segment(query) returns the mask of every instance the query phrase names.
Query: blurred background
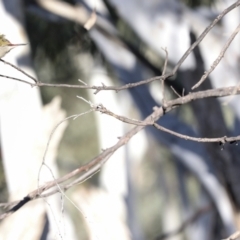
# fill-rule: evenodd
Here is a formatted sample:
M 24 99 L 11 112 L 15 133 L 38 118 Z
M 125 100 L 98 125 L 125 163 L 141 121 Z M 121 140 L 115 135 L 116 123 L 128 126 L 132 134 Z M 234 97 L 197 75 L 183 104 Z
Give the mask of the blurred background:
M 48 198 L 31 202 L 0 223 L 0 239 L 98 239 L 111 240 L 177 239 L 205 240 L 223 239 L 234 233 L 239 227 L 240 187 L 240 164 L 239 157 L 240 149 L 237 143 L 222 145 L 215 143 L 199 143 L 184 140 L 150 127 L 146 127 L 113 155 L 99 172 L 83 183 L 69 189 L 64 196 L 58 193 Z M 168 51 L 167 73 L 171 71 L 185 52 L 215 18 L 225 9 L 235 2 L 230 0 L 184 0 L 37 0 L 0 0 L 0 32 L 13 43 L 28 43 L 27 47 L 12 50 L 4 59 L 14 64 L 44 83 L 83 85 L 80 80 L 91 86 L 118 86 L 161 75 L 166 55 L 164 49 Z M 46 86 L 39 88 L 1 77 L 0 82 L 0 131 L 1 137 L 0 202 L 20 200 L 43 183 L 65 175 L 94 158 L 104 149 L 113 146 L 121 136 L 134 127 L 102 114 L 93 112 L 61 124 L 53 134 L 46 156 L 44 155 L 49 137 L 56 125 L 66 117 L 88 111 L 90 106 L 76 96 L 80 96 L 94 103 L 101 103 L 112 112 L 131 118 L 142 120 L 153 112 L 153 106 L 160 106 L 162 99 L 162 85 L 160 81 L 118 92 L 104 90 L 94 95 L 94 90 Z M 197 137 L 239 136 L 239 96 L 219 99 L 204 99 L 185 105 L 163 116 L 157 123 L 179 133 Z M 239 6 L 222 19 L 184 61 L 176 75 L 165 82 L 165 99 L 170 100 L 188 94 L 217 57 L 226 42 L 239 23 Z M 239 37 L 238 35 L 229 48 L 220 64 L 201 86 L 194 91 L 238 85 L 240 56 Z M 2 62 L 0 66 L 0 75 L 15 77 L 31 82 L 32 80 Z M 95 10 L 97 19 L 88 31 L 84 24 L 94 17 Z M 42 165 L 43 160 L 51 170 Z

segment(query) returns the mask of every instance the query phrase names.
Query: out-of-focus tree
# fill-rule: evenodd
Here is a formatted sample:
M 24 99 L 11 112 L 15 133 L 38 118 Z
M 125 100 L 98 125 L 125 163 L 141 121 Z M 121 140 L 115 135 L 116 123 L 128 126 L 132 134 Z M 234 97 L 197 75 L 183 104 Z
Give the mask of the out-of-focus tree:
M 89 103 L 93 110 L 107 113 L 111 116 L 86 114 L 70 122 L 59 148 L 58 158 L 62 176 L 73 170 L 84 174 L 69 184 L 62 183 L 74 175 L 69 176 L 55 184 L 45 185 L 44 189 L 40 188 L 40 194 L 44 194 L 45 189 L 56 185 L 56 192 L 66 189 L 90 177 L 101 168 L 98 175 L 79 187 L 73 187 L 70 195 L 61 194 L 62 198 L 69 197 L 75 201 L 74 207 L 78 210 L 74 218 L 82 216 L 90 239 L 222 239 L 232 234 L 238 229 L 240 200 L 238 147 L 233 140 L 226 138 L 239 135 L 239 96 L 231 96 L 227 98 L 206 98 L 209 89 L 237 86 L 228 95 L 238 95 L 239 66 L 240 52 L 238 34 L 224 52 L 223 48 L 232 33 L 238 31 L 239 11 L 240 1 L 192 1 L 162 0 L 157 1 L 121 0 L 74 0 L 70 1 L 38 0 L 24 2 L 24 10 L 21 14 L 26 18 L 26 29 L 31 45 L 34 66 L 40 82 L 36 82 L 37 86 L 46 84 L 40 89 L 44 103 L 48 102 L 56 95 L 63 97 L 63 105 L 69 115 L 83 113 L 90 106 L 75 97 L 77 95 L 90 100 L 95 104 Z M 26 174 L 19 168 L 13 167 L 19 154 L 15 149 L 20 149 L 25 153 L 35 153 L 19 132 L 14 131 L 12 125 L 33 136 L 24 135 L 32 144 L 39 139 L 40 126 L 48 125 L 49 119 L 41 118 L 41 104 L 38 98 L 39 114 L 35 113 L 18 100 L 18 112 L 23 108 L 27 114 L 16 114 L 25 117 L 26 129 L 15 123 L 15 109 L 9 116 L 9 120 L 3 121 L 8 114 L 1 112 L 1 144 L 4 162 L 6 178 L 14 177 L 15 181 L 22 185 L 19 180 L 23 176 L 34 185 L 9 200 L 21 199 L 39 186 L 37 174 L 40 168 L 47 137 L 57 135 L 59 129 L 51 133 L 51 129 L 60 121 L 57 117 L 49 126 L 37 155 L 39 159 L 34 162 L 30 156 L 34 177 Z M 162 110 L 167 112 L 156 121 L 162 127 L 172 130 L 172 134 L 157 130 L 151 126 L 143 127 L 135 119 L 144 119 L 152 113 L 155 106 L 163 106 Z M 178 103 L 181 107 L 168 114 L 168 100 L 187 97 L 192 95 L 194 101 Z M 137 83 L 144 79 L 150 79 L 147 84 L 132 87 L 127 85 L 126 90 L 107 92 L 106 87 Z M 4 84 L 18 84 L 16 97 L 22 87 L 36 97 L 38 89 L 5 78 Z M 224 57 L 203 83 L 193 89 L 208 69 L 213 68 L 213 64 L 221 52 Z M 219 14 L 218 21 L 199 44 L 199 37 Z M 134 137 L 130 142 L 115 153 L 119 146 L 114 148 L 116 141 L 123 145 L 142 128 L 146 128 L 145 132 Z M 53 211 L 47 215 L 51 219 L 50 226 L 63 218 Z M 168 73 L 174 76 L 165 80 L 150 78 Z M 191 45 L 196 47 L 190 49 L 188 57 L 179 65 L 179 61 Z M 51 88 L 55 84 L 79 84 L 73 88 L 61 85 L 56 88 Z M 8 149 L 18 155 L 8 160 L 6 153 Z M 230 13 L 222 18 L 221 12 L 228 8 L 233 3 Z M 203 91 L 203 99 L 196 100 L 194 93 Z M 66 231 L 72 231 L 68 229 L 59 232 L 59 239 L 64 238 Z M 23 100 L 34 102 L 32 97 L 25 94 Z M 9 38 L 18 39 L 11 36 L 7 29 L 1 29 Z M 16 146 L 12 143 L 4 144 L 7 138 L 10 142 L 13 137 L 16 141 Z M 186 141 L 187 136 L 199 138 L 195 141 Z M 77 230 L 80 238 L 84 239 L 79 226 Z M 12 183 L 16 191 L 9 191 L 15 193 L 19 188 L 17 184 Z M 18 174 L 14 175 L 9 169 L 18 170 Z M 54 160 L 55 153 L 48 152 L 46 156 L 52 155 Z M 56 202 L 48 204 L 53 210 Z M 15 133 L 14 138 L 6 129 Z M 2 107 L 9 113 L 10 107 Z M 131 124 L 140 125 L 133 129 Z M 10 127 L 3 127 L 6 121 Z M 180 137 L 173 134 L 178 133 L 184 135 Z M 5 85 L 0 88 L 7 92 Z M 43 158 L 47 165 L 50 160 Z M 13 31 L 9 28 L 19 36 L 19 30 Z M 25 148 L 19 147 L 19 141 Z M 106 149 L 99 156 L 101 149 Z M 3 221 L 2 230 L 6 229 Z M 25 64 L 18 66 L 24 69 Z M 121 121 L 132 123 L 127 125 Z M 15 77 L 12 73 L 5 74 Z M 30 117 L 38 118 L 32 121 Z M 53 173 L 57 179 L 57 173 Z

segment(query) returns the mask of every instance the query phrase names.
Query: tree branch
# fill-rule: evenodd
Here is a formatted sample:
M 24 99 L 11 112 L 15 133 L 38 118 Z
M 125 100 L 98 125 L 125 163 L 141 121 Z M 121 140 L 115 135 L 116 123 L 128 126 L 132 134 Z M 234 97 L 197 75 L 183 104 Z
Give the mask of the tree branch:
M 181 233 L 182 232 L 183 232 L 186 227 L 195 221 L 204 214 L 208 212 L 212 209 L 212 205 L 210 205 L 203 207 L 198 210 L 188 219 L 184 222 L 183 222 L 181 226 L 180 226 L 176 229 L 170 232 L 166 233 L 164 233 L 156 237 L 155 240 L 161 240 L 169 238 Z
M 204 73 L 204 74 L 201 78 L 198 83 L 195 84 L 192 88 L 192 90 L 195 89 L 201 85 L 202 83 L 210 74 L 217 66 L 220 62 L 224 56 L 225 53 L 228 48 L 233 40 L 239 32 L 240 30 L 240 23 L 237 28 L 235 30 L 231 35 L 230 37 L 224 46 L 219 55 L 212 65 L 210 69 Z

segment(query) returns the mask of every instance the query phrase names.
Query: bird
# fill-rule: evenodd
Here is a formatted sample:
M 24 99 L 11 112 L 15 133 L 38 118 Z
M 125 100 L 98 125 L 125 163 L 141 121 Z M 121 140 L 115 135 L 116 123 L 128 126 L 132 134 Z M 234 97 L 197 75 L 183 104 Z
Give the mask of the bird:
M 8 40 L 4 37 L 6 36 L 2 34 L 0 34 L 0 59 L 2 58 L 10 51 L 14 48 L 18 46 L 23 46 L 27 44 L 13 44 Z

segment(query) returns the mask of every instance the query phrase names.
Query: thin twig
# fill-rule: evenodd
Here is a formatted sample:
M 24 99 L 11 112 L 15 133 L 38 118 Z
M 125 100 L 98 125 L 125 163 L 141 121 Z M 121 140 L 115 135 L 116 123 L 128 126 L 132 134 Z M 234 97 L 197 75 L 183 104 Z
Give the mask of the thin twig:
M 39 170 L 38 175 L 38 188 L 39 190 L 40 177 L 40 173 L 43 166 L 46 166 L 49 170 L 53 178 L 53 180 L 56 180 L 54 175 L 49 166 L 45 163 L 46 161 L 46 157 L 49 147 L 51 140 L 58 127 L 64 122 L 68 120 L 73 118 L 73 120 L 74 120 L 79 117 L 86 114 L 91 112 L 94 111 L 94 108 L 92 103 L 84 98 L 80 96 L 76 96 L 79 98 L 90 105 L 91 109 L 83 113 L 73 115 L 66 118 L 59 122 L 54 128 L 51 132 L 48 140 L 47 143 L 44 153 L 42 163 Z M 61 189 L 57 182 L 56 181 L 56 185 L 59 189 L 61 192 Z M 38 192 L 39 195 L 42 193 Z
M 68 184 L 64 184 L 60 185 L 61 187 L 61 191 L 63 191 L 65 192 L 70 188 L 77 185 L 81 184 L 89 179 L 101 170 L 99 168 L 96 172 L 93 168 L 91 169 L 79 177 L 75 180 L 71 182 Z M 50 196 L 56 193 L 60 192 L 59 188 L 56 188 L 52 190 L 47 192 L 47 193 L 41 195 L 41 197 L 43 197 L 45 198 Z
M 31 79 L 36 83 L 38 82 L 38 80 L 27 73 L 20 68 L 2 59 L 0 59 L 0 61 L 8 65 L 22 73 Z
M 5 75 L 1 75 L 0 73 L 0 77 L 15 80 L 29 85 L 32 87 L 50 87 L 65 88 L 69 88 L 82 89 L 97 90 L 93 93 L 96 94 L 100 92 L 100 91 L 107 90 L 112 90 L 118 92 L 127 89 L 133 88 L 141 85 L 150 83 L 154 81 L 159 80 L 166 78 L 169 74 L 168 74 L 164 76 L 158 76 L 144 80 L 137 82 L 133 83 L 129 83 L 125 85 L 119 87 L 113 86 L 108 86 L 104 85 L 100 86 L 92 86 L 84 84 L 84 85 L 64 84 L 58 84 L 44 83 L 39 81 L 36 83 L 31 83 L 27 81 L 17 78 Z
M 184 96 L 185 92 L 185 88 L 183 88 L 182 91 L 182 96 Z
M 80 79 L 77 80 L 86 86 L 88 84 L 86 83 Z
M 197 142 L 217 142 L 222 144 L 229 143 L 234 143 L 238 141 L 240 141 L 240 135 L 239 135 L 235 137 L 229 137 L 225 136 L 217 138 L 201 138 L 193 137 L 186 135 L 181 134 L 171 130 L 163 127 L 156 123 L 154 123 L 153 126 L 159 130 L 166 132 L 172 135 L 176 136 L 185 140 L 189 140 Z
M 173 91 L 179 98 L 182 97 L 181 95 L 177 93 L 177 91 L 172 87 L 174 86 L 170 86 L 170 87 Z
M 167 48 L 162 48 L 165 52 L 166 55 L 163 69 L 162 75 L 165 75 L 168 61 L 168 53 Z M 165 79 L 163 79 L 161 80 L 162 84 L 162 104 L 164 107 L 165 99 L 165 87 L 164 85 Z
M 9 79 L 18 81 L 29 85 L 32 87 L 36 86 L 36 84 L 35 83 L 31 83 L 25 80 L 24 80 L 17 78 L 5 75 L 0 74 L 0 77 Z
M 44 184 L 37 189 L 31 192 L 25 197 L 23 199 L 13 203 L 9 203 L 4 206 L 7 208 L 11 207 L 10 208 L 7 212 L 1 215 L 0 216 L 0 220 L 5 218 L 13 213 L 19 209 L 23 206 L 28 202 L 42 197 L 42 194 L 48 190 L 56 186 L 56 184 L 60 184 L 69 180 L 78 175 L 82 173 L 86 173 L 91 172 L 91 168 L 95 171 L 99 170 L 102 166 L 112 155 L 115 151 L 124 145 L 128 143 L 128 142 L 131 138 L 145 127 L 146 126 L 136 126 L 131 130 L 119 139 L 117 143 L 104 151 L 88 163 L 76 169 L 62 177 L 53 181 Z M 157 108 L 151 115 L 145 119 L 146 123 L 152 120 L 157 121 L 158 118 L 163 115 L 163 113 L 162 108 Z M 82 182 L 85 179 L 81 179 Z M 88 175 L 87 173 L 87 177 L 89 177 Z
M 226 51 L 229 47 L 231 43 L 238 33 L 239 33 L 240 29 L 240 23 L 237 28 L 235 30 L 231 35 L 230 37 L 224 46 L 216 60 L 215 60 L 209 70 L 205 72 L 203 76 L 201 78 L 198 83 L 195 84 L 192 88 L 192 90 L 195 89 L 200 86 L 203 82 L 217 66 L 224 56 L 224 55 Z
M 208 90 L 189 94 L 174 100 L 166 102 L 165 105 L 166 109 L 159 108 L 155 108 L 155 111 L 147 118 L 143 121 L 134 120 L 111 113 L 110 111 L 104 108 L 97 106 L 95 110 L 112 116 L 122 121 L 137 125 L 118 140 L 116 144 L 102 152 L 88 163 L 80 167 L 60 178 L 44 184 L 37 189 L 31 192 L 21 200 L 16 202 L 5 205 L 5 207 L 11 207 L 8 211 L 0 216 L 0 219 L 7 217 L 30 201 L 44 196 L 48 190 L 58 187 L 58 191 L 62 191 L 59 184 L 64 183 L 76 176 L 80 175 L 78 179 L 82 181 L 101 168 L 104 163 L 110 158 L 115 151 L 127 143 L 132 137 L 151 123 L 156 122 L 159 118 L 163 116 L 164 112 L 168 112 L 177 107 L 197 99 L 213 97 L 220 97 L 239 94 L 240 92 L 240 87 L 229 87 L 225 88 Z M 143 84 L 146 84 L 156 80 L 164 80 L 169 77 L 174 75 L 183 62 L 192 51 L 202 40 L 207 34 L 217 23 L 225 15 L 230 11 L 240 5 L 240 0 L 239 0 L 221 13 L 200 36 L 191 47 L 190 47 L 179 61 L 171 73 L 141 81 L 136 83 L 130 83 L 120 87 L 104 86 L 106 85 L 98 86 L 79 85 L 57 84 L 50 84 L 37 81 L 33 83 L 2 75 L 0 77 L 10 78 L 22 82 L 31 86 L 37 86 L 60 87 L 77 88 L 92 89 L 96 90 L 95 94 L 102 90 L 114 90 L 117 92 L 122 90 L 139 86 Z M 224 142 L 230 138 L 224 137 Z
M 218 15 L 214 21 L 207 27 L 199 37 L 189 48 L 181 58 L 176 65 L 171 73 L 165 74 L 161 76 L 158 76 L 144 80 L 133 83 L 130 83 L 119 87 L 111 86 L 97 86 L 81 85 L 59 84 L 55 84 L 45 83 L 41 82 L 19 69 L 15 66 L 6 62 L 6 63 L 22 72 L 22 73 L 31 78 L 35 82 L 34 84 L 20 79 L 3 75 L 0 75 L 0 77 L 2 77 L 10 79 L 15 80 L 28 84 L 33 87 L 35 86 L 42 87 L 47 87 L 72 88 L 89 89 L 93 89 L 97 91 L 93 92 L 96 94 L 101 91 L 104 90 L 113 90 L 117 92 L 127 89 L 136 87 L 141 85 L 150 83 L 157 80 L 164 80 L 170 77 L 171 77 L 177 72 L 181 65 L 188 56 L 193 50 L 196 46 L 198 46 L 203 39 L 212 28 L 228 13 L 240 5 L 240 0 L 239 0 L 233 4 Z M 5 61 L 1 59 L 1 61 L 5 62 Z
M 233 86 L 229 87 L 226 87 L 222 88 L 212 89 L 190 93 L 180 98 L 175 99 L 167 102 L 166 104 L 165 102 L 166 111 L 172 110 L 174 107 L 188 103 L 194 100 L 206 98 L 219 97 L 223 97 L 240 94 L 240 86 Z
M 102 104 L 100 104 L 95 107 L 95 110 L 113 117 L 121 121 L 126 123 L 135 125 L 139 126 L 143 126 L 152 125 L 153 123 L 153 121 L 148 122 L 146 123 L 145 121 L 141 121 L 136 119 L 132 119 L 127 117 L 121 116 L 114 113 L 105 108 Z
M 178 62 L 174 68 L 172 72 L 172 75 L 174 75 L 177 71 L 181 65 L 192 51 L 193 51 L 194 48 L 199 45 L 199 44 L 213 27 L 228 13 L 240 5 L 240 0 L 239 0 L 233 4 L 229 7 L 227 8 L 216 17 L 212 22 L 203 32 L 198 38 L 189 48 L 181 58 Z
M 112 155 L 115 151 L 124 145 L 136 134 L 143 129 L 151 122 L 155 122 L 164 115 L 163 109 L 161 108 L 154 108 L 154 112 L 141 123 L 135 123 L 138 125 L 121 137 L 117 143 L 111 147 L 105 150 L 100 154 L 88 163 L 80 167 L 60 178 L 42 185 L 37 189 L 33 191 L 21 200 L 10 203 L 3 205 L 7 208 L 11 208 L 5 213 L 0 216 L 0 220 L 10 215 L 16 211 L 28 202 L 35 199 L 43 197 L 43 194 L 50 189 L 56 186 L 56 184 L 60 184 L 65 182 L 80 174 L 88 173 L 85 176 L 79 178 L 83 181 L 85 177 L 89 177 L 89 173 L 93 174 L 92 173 L 99 170 L 102 166 Z M 166 112 L 171 110 L 182 105 L 197 99 L 213 97 L 221 97 L 234 94 L 240 94 L 240 87 L 236 89 L 236 87 L 226 87 L 228 88 L 213 89 L 189 94 L 183 97 L 170 101 L 166 102 Z M 231 138 L 223 137 L 223 139 L 220 138 L 216 140 L 220 142 L 233 141 L 233 142 L 237 139 L 233 137 Z

